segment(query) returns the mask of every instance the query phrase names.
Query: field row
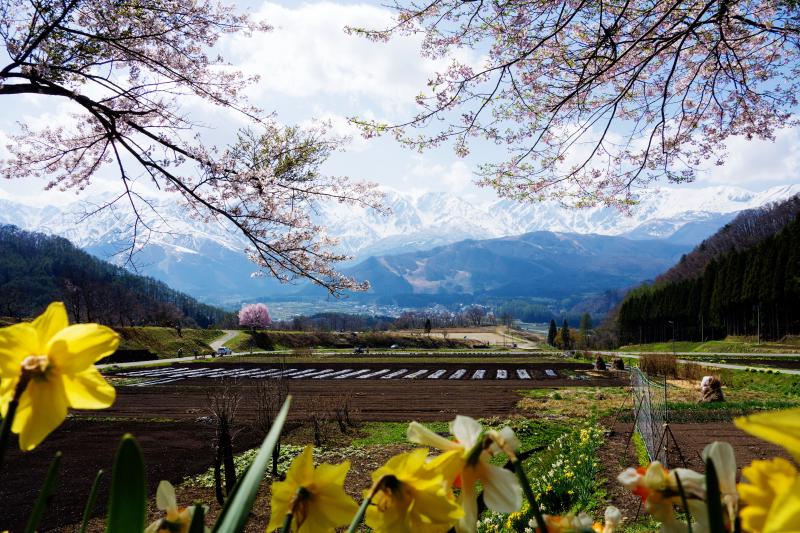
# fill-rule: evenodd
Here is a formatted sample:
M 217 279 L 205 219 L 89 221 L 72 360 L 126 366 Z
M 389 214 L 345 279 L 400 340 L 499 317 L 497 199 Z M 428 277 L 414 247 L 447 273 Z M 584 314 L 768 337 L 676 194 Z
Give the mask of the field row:
M 534 378 L 535 371 L 523 368 L 498 368 L 494 369 L 476 368 L 457 368 L 453 369 L 439 368 L 422 369 L 406 368 L 313 368 L 277 367 L 273 368 L 209 367 L 200 368 L 182 367 L 171 367 L 124 372 L 116 374 L 122 376 L 148 379 L 132 386 L 149 386 L 165 384 L 193 378 L 275 379 L 283 378 L 294 379 L 432 379 L 460 380 L 465 379 L 481 380 L 486 379 L 510 379 L 529 380 Z M 537 377 L 559 378 L 558 371 L 545 367 Z

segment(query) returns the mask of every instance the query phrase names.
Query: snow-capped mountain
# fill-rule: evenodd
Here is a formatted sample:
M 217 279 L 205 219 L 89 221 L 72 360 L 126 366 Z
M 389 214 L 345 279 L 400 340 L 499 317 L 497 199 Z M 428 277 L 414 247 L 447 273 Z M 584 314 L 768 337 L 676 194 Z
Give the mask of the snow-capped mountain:
M 789 185 L 756 192 L 734 187 L 676 188 L 647 193 L 628 215 L 611 208 L 564 209 L 554 203 L 524 204 L 501 200 L 473 203 L 448 193 L 426 193 L 419 197 L 388 190 L 386 201 L 393 213 L 384 217 L 370 211 L 332 203 L 320 206 L 317 218 L 332 236 L 339 238 L 341 250 L 355 257 L 352 264 L 373 256 L 425 250 L 467 239 L 489 239 L 540 231 L 621 236 L 633 239 L 664 239 L 673 244 L 690 246 L 710 235 L 740 211 L 784 199 L 800 193 L 800 185 Z M 146 245 L 136 257 L 140 272 L 162 280 L 179 290 L 213 302 L 222 302 L 285 291 L 273 280 L 249 277 L 254 267 L 243 254 L 245 239 L 218 223 L 205 223 L 187 217 L 182 208 L 167 199 L 155 200 L 158 214 L 146 210 L 142 213 L 148 225 L 156 231 L 141 234 Z M 130 243 L 131 215 L 122 207 L 102 210 L 86 218 L 105 198 L 88 198 L 61 206 L 35 206 L 18 202 L 7 188 L 0 200 L 0 223 L 14 224 L 24 229 L 64 236 L 78 246 L 104 259 L 122 263 L 127 257 L 123 252 Z
M 387 193 L 387 202 L 394 212 L 388 217 L 380 217 L 371 212 L 338 205 L 324 206 L 321 212 L 321 220 L 330 230 L 330 234 L 340 239 L 343 250 L 359 258 L 388 253 L 427 249 L 468 238 L 479 239 L 494 238 L 539 231 L 626 236 L 633 239 L 668 239 L 681 244 L 695 244 L 712 234 L 740 211 L 779 201 L 800 193 L 800 185 L 786 185 L 755 192 L 736 187 L 676 188 L 650 192 L 642 196 L 639 204 L 631 208 L 630 213 L 621 213 L 618 209 L 598 207 L 575 210 L 564 209 L 556 203 L 524 204 L 502 199 L 481 203 L 473 203 L 446 193 L 427 193 L 416 197 L 392 191 Z

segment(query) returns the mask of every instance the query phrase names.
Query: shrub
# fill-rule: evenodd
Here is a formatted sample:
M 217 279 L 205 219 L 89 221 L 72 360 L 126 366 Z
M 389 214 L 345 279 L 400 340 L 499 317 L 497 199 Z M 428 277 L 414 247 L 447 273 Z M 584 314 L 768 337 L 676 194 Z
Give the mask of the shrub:
M 656 375 L 670 377 L 670 376 L 677 377 L 677 357 L 671 354 L 654 353 L 642 355 L 639 361 L 639 366 L 642 371 L 649 375 Z

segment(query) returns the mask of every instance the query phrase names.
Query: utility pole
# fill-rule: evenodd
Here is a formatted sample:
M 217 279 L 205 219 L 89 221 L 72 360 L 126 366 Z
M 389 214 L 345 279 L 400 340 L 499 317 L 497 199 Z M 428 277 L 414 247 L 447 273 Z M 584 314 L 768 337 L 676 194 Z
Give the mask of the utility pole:
M 667 322 L 672 326 L 672 338 L 673 356 L 676 356 L 675 341 L 675 322 L 671 320 Z
M 757 344 L 760 345 L 760 303 L 759 301 L 757 308 Z

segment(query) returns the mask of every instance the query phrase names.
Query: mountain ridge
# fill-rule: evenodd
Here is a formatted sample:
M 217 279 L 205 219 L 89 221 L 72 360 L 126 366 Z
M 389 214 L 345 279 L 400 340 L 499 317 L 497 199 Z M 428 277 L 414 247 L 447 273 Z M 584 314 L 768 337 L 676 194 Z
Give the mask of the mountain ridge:
M 666 243 L 694 246 L 733 218 L 737 212 L 800 193 L 800 185 L 788 185 L 755 192 L 735 187 L 713 187 L 694 189 L 671 189 L 646 194 L 629 217 L 609 208 L 566 210 L 553 203 L 521 204 L 502 199 L 474 203 L 447 193 L 428 193 L 416 196 L 389 191 L 386 202 L 395 209 L 393 215 L 383 218 L 371 212 L 337 204 L 321 205 L 316 220 L 329 229 L 329 234 L 341 239 L 340 251 L 355 255 L 355 259 L 341 268 L 349 269 L 371 256 L 426 250 L 467 239 L 491 239 L 542 231 L 625 236 L 632 239 L 661 239 Z M 231 303 L 257 295 L 285 295 L 297 292 L 299 287 L 284 286 L 272 279 L 249 277 L 256 268 L 244 255 L 246 240 L 220 223 L 185 219 L 185 212 L 173 204 L 160 200 L 158 210 L 167 222 L 160 222 L 154 215 L 146 221 L 159 231 L 148 235 L 148 245 L 134 255 L 139 271 L 208 302 Z M 75 202 L 60 206 L 32 206 L 13 201 L 13 195 L 0 196 L 0 223 L 13 223 L 25 229 L 63 236 L 94 255 L 121 264 L 128 258 L 119 252 L 130 244 L 126 239 L 131 227 L 130 215 L 123 209 L 109 208 L 80 223 L 75 223 L 86 211 L 103 202 L 104 197 L 87 197 L 88 204 Z

